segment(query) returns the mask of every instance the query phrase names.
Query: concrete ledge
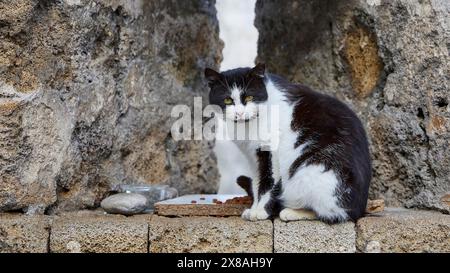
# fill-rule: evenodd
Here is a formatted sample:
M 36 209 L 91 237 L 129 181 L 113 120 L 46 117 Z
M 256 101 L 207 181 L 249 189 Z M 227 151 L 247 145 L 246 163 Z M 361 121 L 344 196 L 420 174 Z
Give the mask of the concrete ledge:
M 355 252 L 356 248 L 355 243 L 356 235 L 354 227 L 354 223 L 350 222 L 341 224 L 329 225 L 319 221 L 301 221 L 285 223 L 278 219 L 274 221 L 274 252 L 279 253 L 301 253 L 334 252 Z
M 29 252 L 36 253 L 43 253 L 48 252 L 48 244 L 50 232 L 51 218 L 46 216 L 28 216 L 20 214 L 0 214 L 0 253 L 8 253 L 12 252 L 21 253 Z
M 112 215 L 98 215 L 80 216 L 66 215 L 55 219 L 52 226 L 50 240 L 50 252 L 71 252 L 94 253 L 120 253 L 124 252 L 133 253 L 148 253 L 148 221 L 151 217 L 128 217 Z
M 160 253 L 164 252 L 235 252 L 239 253 L 246 252 L 272 252 L 273 246 L 273 226 L 271 221 L 253 222 L 247 222 L 238 217 L 219 218 L 215 217 L 194 217 L 170 218 L 155 216 L 151 218 L 149 235 L 150 241 L 150 252 Z
M 0 214 L 0 252 L 132 252 L 145 253 L 196 252 L 353 252 L 450 252 L 450 216 L 437 212 L 387 208 L 385 212 L 360 219 L 356 224 L 350 222 L 331 226 L 318 221 L 303 221 L 286 223 L 279 221 L 246 222 L 239 217 L 191 217 L 171 218 L 152 215 L 142 215 L 129 217 L 114 215 L 106 215 L 101 211 L 80 211 L 57 216 L 30 216 L 14 213 Z
M 426 211 L 418 211 L 403 209 L 393 209 L 391 208 L 377 216 L 363 218 L 358 221 L 357 226 L 357 247 L 359 251 L 364 252 L 450 252 L 450 215 L 445 215 L 438 212 Z

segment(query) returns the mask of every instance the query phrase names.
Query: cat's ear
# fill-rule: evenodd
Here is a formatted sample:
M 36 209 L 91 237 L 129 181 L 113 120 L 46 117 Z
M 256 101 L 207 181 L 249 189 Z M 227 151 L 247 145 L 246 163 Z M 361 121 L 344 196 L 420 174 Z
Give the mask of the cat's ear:
M 264 78 L 265 72 L 265 64 L 263 63 L 258 63 L 255 67 L 250 70 L 251 75 L 262 78 Z
M 218 72 L 212 69 L 208 68 L 207 67 L 204 71 L 204 75 L 209 84 L 213 82 L 217 81 L 221 79 L 221 74 Z

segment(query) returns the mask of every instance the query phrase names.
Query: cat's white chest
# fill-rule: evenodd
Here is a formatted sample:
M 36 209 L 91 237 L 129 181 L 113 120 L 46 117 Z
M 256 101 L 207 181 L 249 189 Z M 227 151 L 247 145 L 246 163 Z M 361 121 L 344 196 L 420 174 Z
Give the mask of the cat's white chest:
M 289 168 L 296 159 L 297 159 L 301 152 L 301 148 L 295 148 L 295 144 L 299 135 L 298 132 L 294 132 L 291 127 L 294 109 L 294 105 L 287 103 L 283 93 L 272 84 L 269 83 L 267 87 L 269 98 L 268 104 L 273 105 L 277 105 L 279 118 L 279 121 L 277 125 L 278 129 L 277 140 L 272 142 L 277 144 L 276 149 L 272 150 L 274 154 L 273 158 L 274 162 L 272 167 L 277 168 L 274 172 L 279 174 L 279 177 L 286 181 L 289 176 Z

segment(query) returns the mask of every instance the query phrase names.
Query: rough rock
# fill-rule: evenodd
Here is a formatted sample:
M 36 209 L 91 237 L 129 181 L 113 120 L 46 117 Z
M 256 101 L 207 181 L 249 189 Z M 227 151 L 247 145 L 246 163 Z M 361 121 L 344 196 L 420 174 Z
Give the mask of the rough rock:
M 50 234 L 50 227 L 51 221 L 49 217 L 40 215 L 34 216 L 25 216 L 22 214 L 0 214 L 0 253 L 44 253 L 48 252 L 48 242 Z
M 50 240 L 50 252 L 81 253 L 146 253 L 148 250 L 148 217 L 129 217 L 113 215 L 99 215 L 95 213 L 91 214 L 87 213 L 83 215 L 67 214 L 55 219 L 52 226 Z
M 357 249 L 361 252 L 450 252 L 450 215 L 442 214 L 438 212 L 424 211 L 419 211 L 400 209 L 393 209 L 391 208 L 377 216 L 367 217 L 360 219 L 357 223 Z
M 208 90 L 201 76 L 204 66 L 217 67 L 221 57 L 222 44 L 218 36 L 218 25 L 215 13 L 214 1 L 136 0 L 129 1 L 117 0 L 49 1 L 22 0 L 18 1 L 1 1 L 0 7 L 0 211 L 25 209 L 30 206 L 42 208 L 50 213 L 66 210 L 97 207 L 112 187 L 120 183 L 167 183 L 176 187 L 181 194 L 193 192 L 213 192 L 218 175 L 211 142 L 175 142 L 170 138 L 171 107 L 178 104 L 193 105 L 193 96 L 204 96 Z
M 106 212 L 114 214 L 131 215 L 138 214 L 144 211 L 147 207 L 147 198 L 141 194 L 131 193 L 119 193 L 110 196 L 106 198 L 101 202 L 101 206 Z
M 195 217 L 169 218 L 157 216 L 153 216 L 150 222 L 149 240 L 150 244 L 149 252 L 154 253 L 195 252 L 231 252 L 235 253 L 252 252 L 272 252 L 273 244 L 273 227 L 271 221 L 253 222 L 248 222 L 238 217 L 219 218 L 213 217 Z
M 417 1 L 398 0 L 390 1 L 371 0 L 367 1 L 291 0 L 287 1 L 257 0 L 255 23 L 259 31 L 258 59 L 268 65 L 269 71 L 283 75 L 294 82 L 300 82 L 336 96 L 351 106 L 364 121 L 370 139 L 374 173 L 370 194 L 371 199 L 384 198 L 388 206 L 403 206 L 450 211 L 448 203 L 440 200 L 450 192 L 450 155 L 447 151 L 450 141 L 450 62 L 448 42 L 450 38 L 450 2 L 445 0 Z
M 356 236 L 354 223 L 350 222 L 339 224 L 329 225 L 319 221 L 306 221 L 284 222 L 278 219 L 274 220 L 274 252 L 279 253 L 330 253 L 355 252 L 356 250 L 355 242 Z
M 384 200 L 382 199 L 379 199 L 375 200 L 368 200 L 367 204 L 366 213 L 376 213 L 381 212 L 383 211 L 385 207 Z

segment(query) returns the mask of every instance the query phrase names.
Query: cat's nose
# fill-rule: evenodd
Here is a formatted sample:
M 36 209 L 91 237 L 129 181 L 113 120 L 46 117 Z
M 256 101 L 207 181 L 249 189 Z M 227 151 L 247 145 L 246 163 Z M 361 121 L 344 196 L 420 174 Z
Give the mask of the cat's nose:
M 244 117 L 244 113 L 240 112 L 238 112 L 237 114 L 236 112 L 236 117 L 239 118 L 243 118 Z

